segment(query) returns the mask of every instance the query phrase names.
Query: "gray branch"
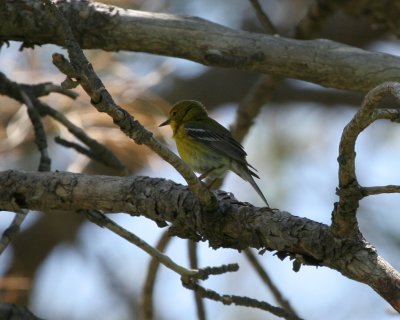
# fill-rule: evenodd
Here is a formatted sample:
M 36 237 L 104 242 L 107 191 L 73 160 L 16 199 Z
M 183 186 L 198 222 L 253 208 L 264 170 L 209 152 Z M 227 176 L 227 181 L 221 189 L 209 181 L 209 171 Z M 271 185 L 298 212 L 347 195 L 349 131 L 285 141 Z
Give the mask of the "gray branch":
M 251 247 L 260 250 L 276 251 L 279 258 L 290 257 L 297 266 L 299 263 L 329 267 L 338 271 L 347 277 L 369 285 L 395 308 L 399 311 L 400 291 L 400 274 L 378 255 L 373 247 L 360 237 L 341 239 L 335 238 L 328 226 L 305 218 L 297 217 L 282 211 L 256 207 L 238 202 L 231 195 L 221 191 L 217 192 L 218 206 L 215 211 L 210 212 L 201 207 L 196 199 L 186 187 L 161 178 L 97 176 L 62 172 L 26 172 L 11 170 L 0 172 L 0 209 L 5 210 L 15 210 L 15 204 L 22 208 L 50 212 L 54 210 L 66 210 L 97 209 L 106 212 L 124 212 L 134 215 L 142 215 L 155 221 L 167 221 L 171 223 L 170 234 L 196 241 L 207 240 L 212 248 L 229 248 L 241 250 Z
M 304 80 L 328 87 L 359 91 L 366 91 L 385 81 L 394 81 L 400 78 L 400 58 L 392 55 L 367 51 L 328 40 L 298 40 L 231 29 L 196 17 L 128 10 L 93 2 L 58 0 L 57 4 L 67 18 L 82 49 L 101 49 L 111 51 L 122 50 L 144 52 L 187 59 L 206 65 L 246 70 Z M 44 10 L 39 0 L 7 0 L 0 2 L 0 42 L 14 41 L 23 41 L 23 47 L 29 47 L 34 45 L 51 44 L 63 45 L 62 31 L 59 27 L 59 21 Z

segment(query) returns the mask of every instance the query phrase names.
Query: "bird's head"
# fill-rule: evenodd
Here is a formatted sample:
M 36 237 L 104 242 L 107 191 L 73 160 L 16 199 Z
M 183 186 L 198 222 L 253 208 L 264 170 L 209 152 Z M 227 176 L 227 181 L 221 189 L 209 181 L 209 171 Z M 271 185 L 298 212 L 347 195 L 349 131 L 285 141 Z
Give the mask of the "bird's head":
M 159 125 L 161 127 L 169 124 L 174 130 L 182 124 L 191 121 L 198 121 L 207 118 L 208 116 L 207 112 L 203 105 L 199 102 L 194 100 L 183 100 L 176 103 L 172 108 L 169 113 L 168 119 Z

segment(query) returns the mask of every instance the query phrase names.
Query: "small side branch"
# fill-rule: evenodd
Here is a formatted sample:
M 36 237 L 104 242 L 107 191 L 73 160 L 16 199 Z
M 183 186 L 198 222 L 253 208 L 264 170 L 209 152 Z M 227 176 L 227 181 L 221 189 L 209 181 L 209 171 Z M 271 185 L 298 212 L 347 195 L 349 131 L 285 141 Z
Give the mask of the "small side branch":
M 188 269 L 184 267 L 177 264 L 166 255 L 150 245 L 146 242 L 132 233 L 123 228 L 110 219 L 105 215 L 99 211 L 93 210 L 85 210 L 87 211 L 82 211 L 88 218 L 91 221 L 101 227 L 104 227 L 123 238 L 129 242 L 140 248 L 163 264 L 163 265 L 184 277 L 193 276 L 199 276 L 199 270 Z
M 27 216 L 28 210 L 22 210 L 19 212 L 14 213 L 16 214 L 13 220 L 8 228 L 4 231 L 0 240 L 0 256 L 5 250 L 19 232 L 20 231 L 20 227 L 23 222 Z
M 220 295 L 215 291 L 208 289 L 206 289 L 198 284 L 194 281 L 186 282 L 182 279 L 183 286 L 189 289 L 194 291 L 201 296 L 208 299 L 221 302 L 225 305 L 232 305 L 251 307 L 263 310 L 269 312 L 278 317 L 285 318 L 283 319 L 297 320 L 301 319 L 294 315 L 289 313 L 283 309 L 278 307 L 273 306 L 266 302 L 246 297 L 233 295 Z
M 260 277 L 270 290 L 274 297 L 277 303 L 289 313 L 297 316 L 295 311 L 287 299 L 284 298 L 278 287 L 274 284 L 272 280 L 266 271 L 260 263 L 257 258 L 251 250 L 252 249 L 246 249 L 244 252 L 248 260 Z
M 69 132 L 86 145 L 90 149 L 87 149 L 72 142 L 68 142 L 61 138 L 56 138 L 56 142 L 65 146 L 66 147 L 71 147 L 93 159 L 103 164 L 120 172 L 124 175 L 129 174 L 129 170 L 127 168 L 111 150 L 86 134 L 86 132 L 74 124 L 60 112 L 44 103 L 40 103 L 37 107 L 42 114 L 47 115 L 51 117 L 67 128 Z
M 278 32 L 277 31 L 266 12 L 263 9 L 258 0 L 250 0 L 250 2 L 254 9 L 258 19 L 261 24 L 267 33 L 271 34 L 275 34 Z
M 166 267 L 179 274 L 184 279 L 198 279 L 205 280 L 211 275 L 216 275 L 228 272 L 233 272 L 238 270 L 238 266 L 235 264 L 224 265 L 217 267 L 208 267 L 201 269 L 189 269 L 177 264 L 169 257 L 150 245 L 146 242 L 132 233 L 123 228 L 109 218 L 101 212 L 97 210 L 82 210 L 81 212 L 87 216 L 89 220 L 101 227 L 104 227 L 108 229 L 141 249 L 157 260 Z
M 46 135 L 41 118 L 37 110 L 34 106 L 34 102 L 32 100 L 37 98 L 29 97 L 27 93 L 20 89 L 20 94 L 24 101 L 27 108 L 27 112 L 33 126 L 35 134 L 35 142 L 39 150 L 40 154 L 40 161 L 38 171 L 51 171 L 51 160 L 48 154 L 47 149 L 48 146 L 47 143 Z
M 363 196 L 364 197 L 374 195 L 384 194 L 393 193 L 400 193 L 400 186 L 398 185 L 388 185 L 384 186 L 365 187 L 361 187 L 361 193 Z

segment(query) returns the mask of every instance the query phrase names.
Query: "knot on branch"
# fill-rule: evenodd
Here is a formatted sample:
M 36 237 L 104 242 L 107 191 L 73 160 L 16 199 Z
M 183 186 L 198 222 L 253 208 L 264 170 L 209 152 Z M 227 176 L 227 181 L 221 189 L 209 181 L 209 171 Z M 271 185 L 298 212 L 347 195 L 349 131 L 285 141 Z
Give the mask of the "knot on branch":
M 223 67 L 232 67 L 236 68 L 248 65 L 252 63 L 264 61 L 265 59 L 265 54 L 262 52 L 256 52 L 250 55 L 242 56 L 235 55 L 224 53 L 216 49 L 208 49 L 204 55 L 204 59 L 207 64 L 216 65 Z
M 336 194 L 340 197 L 347 200 L 348 201 L 356 201 L 361 200 L 364 196 L 362 189 L 357 180 L 354 180 L 349 184 L 336 189 Z
M 188 284 L 196 282 L 198 280 L 206 280 L 211 275 L 219 275 L 230 272 L 235 272 L 239 270 L 239 266 L 236 262 L 231 264 L 223 265 L 216 267 L 207 267 L 200 269 L 198 269 L 196 273 L 190 275 L 186 274 L 182 275 L 181 280 L 184 284 Z
M 64 55 L 58 53 L 54 53 L 52 56 L 52 61 L 55 66 L 59 69 L 59 71 L 66 75 L 69 78 L 75 78 L 75 79 L 79 78 L 79 74 L 75 69 L 68 59 L 65 58 Z

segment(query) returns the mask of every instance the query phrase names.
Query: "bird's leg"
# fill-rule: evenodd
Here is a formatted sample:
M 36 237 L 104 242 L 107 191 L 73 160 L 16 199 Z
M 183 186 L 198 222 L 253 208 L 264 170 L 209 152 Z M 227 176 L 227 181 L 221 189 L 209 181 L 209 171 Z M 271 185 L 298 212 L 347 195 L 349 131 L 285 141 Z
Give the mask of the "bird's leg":
M 210 168 L 199 176 L 198 179 L 202 181 L 203 180 L 213 171 L 217 168 Z
M 210 191 L 212 187 L 215 183 L 216 182 L 220 179 L 216 178 L 212 180 L 211 179 L 210 183 L 207 184 L 207 187 Z
M 208 176 L 214 171 L 216 171 L 221 170 L 224 166 L 225 165 L 220 165 L 222 166 L 214 167 L 209 169 L 203 173 L 198 177 L 199 180 L 203 180 L 204 179 Z M 220 175 L 216 175 L 217 177 Z
M 205 179 L 205 178 L 210 176 L 212 173 L 212 172 L 220 170 L 224 167 L 223 166 L 222 164 L 221 166 L 213 168 L 208 169 L 207 171 L 201 174 L 198 178 L 201 180 Z M 214 179 L 211 179 L 210 177 L 210 182 L 206 184 L 207 187 L 210 191 L 212 187 L 219 179 L 218 175 L 215 176 L 218 176 Z
M 207 170 L 209 171 L 205 172 L 198 177 L 198 178 L 200 181 L 204 180 L 211 171 L 212 170 Z

